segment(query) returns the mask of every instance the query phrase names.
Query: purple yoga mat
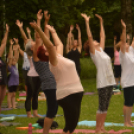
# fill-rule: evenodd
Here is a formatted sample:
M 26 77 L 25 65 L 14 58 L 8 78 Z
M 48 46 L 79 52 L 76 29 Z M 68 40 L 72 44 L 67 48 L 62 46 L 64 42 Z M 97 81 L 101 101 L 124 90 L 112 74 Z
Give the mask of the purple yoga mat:
M 12 110 L 12 108 L 1 108 L 1 111 L 5 111 Z
M 96 93 L 93 92 L 85 92 L 84 95 L 92 95 Z

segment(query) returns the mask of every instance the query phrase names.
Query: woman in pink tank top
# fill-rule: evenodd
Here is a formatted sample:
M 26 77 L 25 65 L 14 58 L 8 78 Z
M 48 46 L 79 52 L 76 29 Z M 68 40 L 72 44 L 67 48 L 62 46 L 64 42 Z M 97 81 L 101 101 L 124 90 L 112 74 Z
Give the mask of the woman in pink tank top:
M 120 48 L 117 44 L 116 46 L 117 42 L 117 38 L 118 37 L 114 36 L 114 72 L 116 84 L 115 89 L 120 89 L 120 83 L 121 71 L 121 67 L 119 57 L 119 52 Z

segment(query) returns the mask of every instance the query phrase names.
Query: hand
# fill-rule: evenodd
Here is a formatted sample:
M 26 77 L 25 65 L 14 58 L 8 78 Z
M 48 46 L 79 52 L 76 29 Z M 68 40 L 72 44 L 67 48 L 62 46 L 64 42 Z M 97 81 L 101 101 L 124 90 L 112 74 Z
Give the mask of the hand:
M 43 14 L 41 9 L 40 9 L 37 14 L 37 19 L 40 20 L 43 18 Z
M 18 45 L 13 45 L 13 51 L 15 51 L 19 49 L 21 47 Z
M 90 21 L 88 20 L 92 17 L 86 15 L 85 13 L 81 13 L 81 15 L 86 21 Z
M 125 22 L 121 19 L 121 24 L 123 28 L 126 28 L 126 26 Z
M 72 24 L 70 27 L 70 31 L 72 32 L 74 28 L 74 26 Z
M 130 39 L 130 35 L 128 33 L 127 35 L 127 39 L 129 40 Z
M 14 42 L 11 38 L 9 41 L 11 46 L 12 44 L 13 46 Z
M 31 29 L 30 31 L 29 27 L 26 27 L 26 29 L 27 33 L 31 33 Z
M 47 25 L 46 24 L 46 28 L 48 28 L 50 32 L 55 33 L 56 32 L 53 26 Z
M 80 28 L 78 24 L 76 24 L 76 29 L 79 30 Z
M 23 27 L 23 22 L 21 22 L 18 20 L 16 20 L 16 24 L 19 28 Z
M 6 31 L 9 32 L 9 27 L 7 23 L 6 26 Z
M 35 29 L 35 30 L 39 29 L 39 27 L 35 21 L 31 22 L 30 23 L 31 27 Z
M 117 38 L 118 37 L 114 36 L 114 40 L 117 40 Z
M 47 9 L 45 12 L 44 10 L 44 15 L 45 21 L 49 21 L 50 17 L 50 13 L 49 15 Z
M 16 45 L 17 43 L 18 45 L 18 39 L 17 38 L 13 38 L 13 39 Z
M 97 14 L 94 15 L 101 21 L 99 22 L 103 22 L 103 20 L 101 16 Z

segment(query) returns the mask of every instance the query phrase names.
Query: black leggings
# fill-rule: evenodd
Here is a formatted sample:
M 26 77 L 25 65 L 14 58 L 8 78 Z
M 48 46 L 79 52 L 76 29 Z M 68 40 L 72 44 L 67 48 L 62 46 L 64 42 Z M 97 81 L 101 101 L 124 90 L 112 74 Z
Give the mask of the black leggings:
M 79 93 L 72 94 L 60 100 L 58 100 L 58 103 L 63 109 L 65 121 L 65 126 L 63 130 L 64 132 L 68 132 L 68 130 L 71 134 L 74 131 L 77 125 L 79 119 L 81 107 L 81 103 L 83 94 L 83 92 L 79 92 Z
M 28 75 L 27 80 L 27 94 L 25 103 L 25 107 L 26 111 L 31 111 L 31 98 L 32 100 L 32 108 L 33 110 L 37 110 L 38 108 L 38 95 L 40 90 L 40 86 L 41 82 L 39 77 L 38 76 L 36 77 L 29 77 Z
M 56 89 L 47 89 L 43 91 L 45 92 L 44 93 L 46 97 L 47 109 L 46 117 L 50 118 L 54 118 L 56 116 L 58 108 L 58 104 L 56 98 Z

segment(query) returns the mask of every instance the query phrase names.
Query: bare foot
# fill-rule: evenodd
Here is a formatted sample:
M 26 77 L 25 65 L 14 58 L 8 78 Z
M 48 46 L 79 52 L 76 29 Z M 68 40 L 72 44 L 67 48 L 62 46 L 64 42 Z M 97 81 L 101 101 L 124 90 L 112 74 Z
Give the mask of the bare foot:
M 35 117 L 42 118 L 42 116 L 41 116 L 37 114 L 38 115 L 32 115 Z
M 28 118 L 33 118 L 33 115 L 27 115 Z
M 125 123 L 124 126 L 129 127 L 133 127 L 133 124 Z
M 108 131 L 103 128 L 103 129 L 100 130 L 104 133 L 108 133 Z
M 100 134 L 105 133 L 101 130 L 95 130 L 95 134 Z

